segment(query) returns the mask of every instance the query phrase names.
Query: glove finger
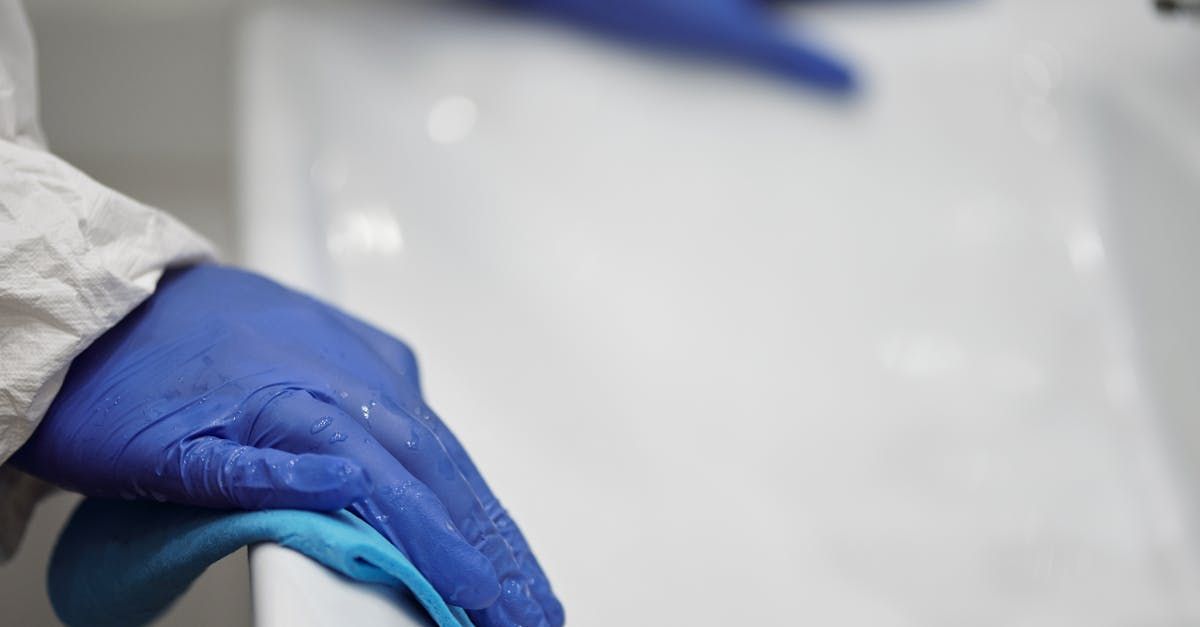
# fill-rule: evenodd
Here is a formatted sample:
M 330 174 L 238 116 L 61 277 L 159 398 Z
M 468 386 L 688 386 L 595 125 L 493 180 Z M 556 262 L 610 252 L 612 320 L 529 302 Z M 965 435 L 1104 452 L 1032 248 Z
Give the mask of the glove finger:
M 338 510 L 370 494 L 370 480 L 360 465 L 347 459 L 328 455 L 294 454 L 278 450 L 248 446 L 214 436 L 203 436 L 184 441 L 170 451 L 166 458 L 159 463 L 153 480 L 144 484 L 141 490 L 146 497 L 206 507 L 248 509 L 289 508 L 325 511 Z
M 602 3 L 585 3 L 579 6 L 574 5 L 554 11 L 569 20 L 644 44 L 726 56 L 772 72 L 785 78 L 837 93 L 850 93 L 855 87 L 854 74 L 846 64 L 808 44 L 790 38 L 775 26 L 768 11 L 758 4 L 739 2 L 717 2 L 712 3 L 649 5 L 636 12 L 613 10 Z
M 530 594 L 530 574 L 522 568 L 506 538 L 490 518 L 471 485 L 454 462 L 439 439 L 428 426 L 417 420 L 385 396 L 378 403 L 367 399 L 380 398 L 360 385 L 338 385 L 337 404 L 350 415 L 362 416 L 359 423 L 370 430 L 371 435 L 415 477 L 430 488 L 445 507 L 462 535 L 491 561 L 501 583 L 501 597 L 498 603 L 479 612 L 474 618 L 476 623 L 484 625 L 541 625 L 549 622 L 539 604 Z
M 464 538 L 433 491 L 416 478 L 357 422 L 340 409 L 302 390 L 288 390 L 271 397 L 258 412 L 247 440 L 259 445 L 297 452 L 313 452 L 343 456 L 358 462 L 371 478 L 373 487 L 369 496 L 351 505 L 350 509 L 406 553 L 416 566 L 448 602 L 468 609 L 478 609 L 491 606 L 500 594 L 500 585 L 491 561 Z
M 730 32 L 729 44 L 732 54 L 746 62 L 777 74 L 787 79 L 794 80 L 835 93 L 850 93 L 856 88 L 857 80 L 850 66 L 815 46 L 789 36 L 767 21 L 759 25 L 750 26 L 735 33 Z
M 418 478 L 427 483 L 443 500 L 460 529 L 468 528 L 464 535 L 491 560 L 501 582 L 501 596 L 499 602 L 485 610 L 470 612 L 473 622 L 480 625 L 547 625 L 550 621 L 539 601 L 532 595 L 533 573 L 527 571 L 517 559 L 515 551 L 493 521 L 469 482 L 455 463 L 436 434 L 413 417 L 390 411 L 380 413 L 375 421 L 380 439 Z M 401 442 L 387 432 L 392 430 L 409 432 L 403 447 L 387 446 Z
M 406 345 L 380 330 L 347 315 L 340 314 L 344 323 L 369 347 L 394 374 L 397 380 L 415 388 L 402 409 L 430 428 L 470 486 L 490 518 L 504 537 L 530 583 L 531 591 L 551 625 L 561 625 L 566 621 L 563 606 L 554 594 L 549 581 L 516 523 L 500 504 L 462 445 L 453 434 L 419 397 L 419 374 L 414 355 Z
M 564 608 L 553 592 L 548 579 L 516 522 L 498 500 L 459 441 L 439 417 L 426 406 L 422 406 L 418 416 L 421 422 L 430 428 L 474 490 L 488 516 L 509 544 L 518 562 L 529 578 L 532 595 L 540 604 L 550 624 L 557 626 L 565 622 Z

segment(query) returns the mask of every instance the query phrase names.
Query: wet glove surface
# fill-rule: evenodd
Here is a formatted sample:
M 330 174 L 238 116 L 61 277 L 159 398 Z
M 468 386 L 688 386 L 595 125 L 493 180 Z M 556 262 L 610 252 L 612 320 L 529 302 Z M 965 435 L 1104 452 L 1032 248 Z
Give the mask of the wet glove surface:
M 751 65 L 812 86 L 838 93 L 847 93 L 854 89 L 855 77 L 849 66 L 798 35 L 785 32 L 772 16 L 766 0 L 492 0 L 499 3 L 562 19 L 591 30 L 645 44 L 705 54 Z
M 48 572 L 49 597 L 56 613 L 67 626 L 122 627 L 150 624 L 212 564 L 241 547 L 260 542 L 274 542 L 293 549 L 354 580 L 408 589 L 439 627 L 458 627 L 471 624 L 461 609 L 448 606 L 406 558 L 375 530 L 348 512 L 323 513 L 293 510 L 238 512 L 145 502 L 86 499 L 75 511 L 56 544 Z
M 348 508 L 400 548 L 448 602 L 467 609 L 477 626 L 563 624 L 563 611 L 519 529 L 503 509 L 456 438 L 422 400 L 414 355 L 405 344 L 331 307 L 255 275 L 224 267 L 204 265 L 166 273 L 153 296 L 74 361 L 63 387 L 35 434 L 13 458 L 19 467 L 46 480 L 89 496 L 163 501 L 212 508 L 241 509 L 289 508 L 327 511 Z

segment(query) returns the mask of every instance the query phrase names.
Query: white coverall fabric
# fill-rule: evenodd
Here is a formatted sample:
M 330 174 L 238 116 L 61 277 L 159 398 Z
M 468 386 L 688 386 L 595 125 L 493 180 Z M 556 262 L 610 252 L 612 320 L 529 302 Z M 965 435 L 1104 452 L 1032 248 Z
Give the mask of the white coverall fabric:
M 214 252 L 208 242 L 169 216 L 107 188 L 47 151 L 37 117 L 37 93 L 33 37 L 19 0 L 0 0 L 0 465 L 28 439 L 58 392 L 71 361 L 96 339 L 152 294 L 164 268 L 210 259 Z M 0 467 L 0 560 L 14 552 L 36 500 L 47 490 L 44 484 L 6 465 Z

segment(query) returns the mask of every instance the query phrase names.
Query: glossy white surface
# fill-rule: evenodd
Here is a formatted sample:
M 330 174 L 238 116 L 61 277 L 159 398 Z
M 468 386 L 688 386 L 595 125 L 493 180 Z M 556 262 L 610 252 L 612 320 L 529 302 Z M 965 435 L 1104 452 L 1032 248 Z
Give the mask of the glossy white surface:
M 242 104 L 244 257 L 251 266 L 328 298 L 411 341 L 422 360 L 427 396 L 465 442 L 527 532 L 565 602 L 571 624 L 1170 625 L 1200 622 L 1200 581 L 1181 468 L 1189 443 L 1168 457 L 1163 435 L 1180 433 L 1163 407 L 1193 411 L 1180 387 L 1157 385 L 1197 364 L 1189 355 L 1145 356 L 1142 304 L 1195 313 L 1196 290 L 1184 287 L 1157 300 L 1127 297 L 1162 256 L 1154 242 L 1200 236 L 1170 232 L 1200 201 L 1200 90 L 1195 71 L 1200 31 L 1182 22 L 1160 23 L 1140 2 L 939 2 L 927 7 L 827 6 L 801 14 L 869 71 L 869 92 L 846 106 L 751 75 L 639 54 L 539 25 L 429 5 L 370 3 L 327 9 L 285 7 L 265 11 L 246 29 Z M 260 549 L 252 555 L 257 594 L 324 599 L 353 617 L 357 592 L 336 586 L 257 587 L 272 575 Z M 1129 222 L 1160 230 L 1139 239 L 1124 237 Z M 1197 261 L 1184 245 L 1178 261 Z

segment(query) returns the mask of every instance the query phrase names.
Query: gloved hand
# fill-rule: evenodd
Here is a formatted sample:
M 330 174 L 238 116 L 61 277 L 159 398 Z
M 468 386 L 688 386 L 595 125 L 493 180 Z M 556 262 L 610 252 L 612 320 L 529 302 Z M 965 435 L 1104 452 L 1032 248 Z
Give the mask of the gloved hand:
M 853 72 L 847 65 L 802 40 L 786 33 L 772 19 L 765 0 L 494 0 L 501 3 L 560 18 L 594 30 L 644 43 L 709 54 L 750 64 L 817 87 L 840 93 L 850 92 L 856 86 Z
M 155 294 L 74 361 L 62 389 L 33 436 L 14 458 L 20 469 L 89 496 L 147 499 L 218 508 L 297 508 L 319 510 L 351 509 L 401 549 L 449 602 L 468 609 L 476 625 L 562 625 L 563 610 L 520 531 L 496 499 L 456 438 L 422 400 L 414 356 L 405 344 L 337 310 L 254 275 L 209 264 L 166 273 Z

